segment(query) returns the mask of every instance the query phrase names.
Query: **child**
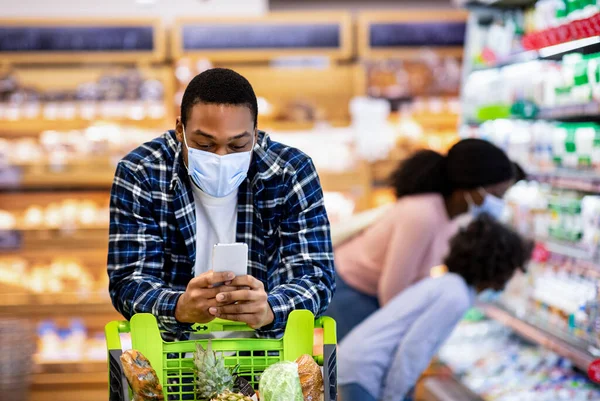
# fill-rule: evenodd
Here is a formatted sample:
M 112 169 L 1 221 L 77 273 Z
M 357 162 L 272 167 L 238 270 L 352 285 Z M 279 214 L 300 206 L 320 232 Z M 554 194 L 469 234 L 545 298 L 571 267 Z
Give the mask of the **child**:
M 444 261 L 449 273 L 437 278 L 426 278 L 408 288 L 350 332 L 340 345 L 338 381 L 340 385 L 340 393 L 342 401 L 401 401 L 410 392 L 436 352 L 473 303 L 476 294 L 487 289 L 502 290 L 518 268 L 522 269 L 530 257 L 532 245 L 521 238 L 518 234 L 484 214 L 478 217 L 451 239 L 450 253 Z

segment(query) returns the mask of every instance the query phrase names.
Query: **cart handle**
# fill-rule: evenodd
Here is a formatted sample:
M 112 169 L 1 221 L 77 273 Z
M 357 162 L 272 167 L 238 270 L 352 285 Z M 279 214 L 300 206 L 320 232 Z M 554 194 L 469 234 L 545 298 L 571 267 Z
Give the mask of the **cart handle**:
M 120 336 L 119 334 L 124 333 L 130 333 L 130 323 L 127 321 L 110 321 L 105 327 L 105 334 L 107 345 L 108 350 L 122 350 Z
M 105 334 L 108 350 L 122 350 L 120 334 L 130 332 L 130 321 L 110 321 L 105 327 Z M 196 331 L 204 330 L 209 332 L 220 331 L 249 331 L 253 330 L 243 323 L 226 321 L 220 319 L 216 319 L 208 324 L 197 324 L 193 326 Z M 324 345 L 333 345 L 337 344 L 336 335 L 336 323 L 331 317 L 321 317 L 314 321 L 314 328 L 323 328 L 323 341 Z

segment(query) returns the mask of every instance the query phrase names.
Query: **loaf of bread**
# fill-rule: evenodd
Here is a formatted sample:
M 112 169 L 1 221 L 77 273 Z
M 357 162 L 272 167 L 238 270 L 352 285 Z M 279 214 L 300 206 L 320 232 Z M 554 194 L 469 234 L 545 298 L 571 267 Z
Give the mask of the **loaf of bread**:
M 127 350 L 122 354 L 121 359 L 124 373 L 134 394 L 134 401 L 159 401 L 164 399 L 162 388 L 159 382 L 156 372 L 152 367 L 148 359 L 138 351 L 134 350 Z
M 318 365 L 310 355 L 303 355 L 296 360 L 297 365 L 304 398 L 305 401 L 324 401 L 324 385 L 323 378 L 320 366 Z

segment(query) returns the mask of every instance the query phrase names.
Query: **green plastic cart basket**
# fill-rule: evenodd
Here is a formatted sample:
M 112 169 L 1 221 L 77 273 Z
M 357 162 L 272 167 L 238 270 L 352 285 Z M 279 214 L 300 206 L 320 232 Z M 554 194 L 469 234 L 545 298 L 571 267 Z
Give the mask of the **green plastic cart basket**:
M 210 340 L 213 351 L 222 353 L 227 366 L 234 367 L 238 366 L 238 374 L 248 380 L 256 390 L 260 376 L 268 366 L 281 361 L 293 361 L 303 354 L 311 354 L 324 370 L 325 401 L 337 401 L 336 322 L 327 316 L 315 320 L 311 311 L 295 310 L 289 316 L 284 335 L 281 339 L 241 338 L 215 338 Z M 120 358 L 122 353 L 120 333 L 131 333 L 132 348 L 137 350 L 147 357 L 156 371 L 163 389 L 165 400 L 196 400 L 194 383 L 195 379 L 192 354 L 195 350 L 198 342 L 206 348 L 208 340 L 192 340 L 173 342 L 163 341 L 155 317 L 151 314 L 135 314 L 130 321 L 114 321 L 107 324 L 105 330 L 108 351 L 109 385 L 110 401 L 130 401 L 130 393 L 127 381 L 123 373 Z M 210 323 L 194 325 L 194 332 L 200 334 L 219 332 L 230 332 L 253 331 L 245 324 L 217 319 Z M 314 328 L 323 328 L 324 355 L 313 356 Z

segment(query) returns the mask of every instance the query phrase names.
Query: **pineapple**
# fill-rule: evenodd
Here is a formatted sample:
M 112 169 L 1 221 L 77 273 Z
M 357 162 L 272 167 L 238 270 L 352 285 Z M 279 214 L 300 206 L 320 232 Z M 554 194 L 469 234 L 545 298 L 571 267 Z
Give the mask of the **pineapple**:
M 252 401 L 252 398 L 242 395 L 244 394 L 238 393 L 231 393 L 233 392 L 227 390 L 211 400 L 212 401 Z
M 223 356 L 218 356 L 211 348 L 211 342 L 209 341 L 206 351 L 199 343 L 194 356 L 194 363 L 197 376 L 197 396 L 199 401 L 209 401 L 223 393 L 233 390 L 234 384 L 234 377 L 231 369 L 225 366 L 225 362 Z M 228 400 L 226 397 L 222 400 Z

